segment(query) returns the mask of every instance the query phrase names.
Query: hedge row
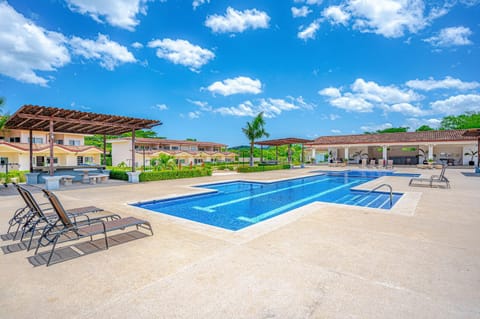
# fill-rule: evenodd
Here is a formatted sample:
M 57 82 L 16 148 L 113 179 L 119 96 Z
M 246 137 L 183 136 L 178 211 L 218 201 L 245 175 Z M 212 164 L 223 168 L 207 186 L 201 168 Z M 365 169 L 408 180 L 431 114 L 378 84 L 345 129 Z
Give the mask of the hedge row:
M 207 176 L 212 176 L 212 170 L 205 168 L 197 168 L 199 169 L 177 170 L 169 170 L 159 171 L 141 172 L 139 178 L 140 182 L 153 181 L 173 179 L 187 178 Z M 128 176 L 126 171 L 122 170 L 110 170 L 110 178 L 113 179 L 124 180 L 128 180 Z
M 212 176 L 212 170 L 204 168 L 202 169 L 198 169 L 184 170 L 168 170 L 162 171 L 142 172 L 139 177 L 140 182 L 151 181 L 163 180 L 174 179 L 187 178 L 207 176 Z
M 288 164 L 282 164 L 284 165 L 280 165 L 260 166 L 254 166 L 252 167 L 248 166 L 242 167 L 238 167 L 237 170 L 239 173 L 243 173 L 258 172 L 275 170 L 290 169 L 290 165 Z

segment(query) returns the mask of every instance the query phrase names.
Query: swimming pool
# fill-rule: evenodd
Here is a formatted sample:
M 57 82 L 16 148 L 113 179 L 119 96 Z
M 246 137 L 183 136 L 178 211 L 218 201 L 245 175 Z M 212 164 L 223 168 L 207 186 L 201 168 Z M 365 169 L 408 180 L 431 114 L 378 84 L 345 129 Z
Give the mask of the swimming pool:
M 377 192 L 356 191 L 350 189 L 379 177 L 378 173 L 385 175 L 389 172 L 344 171 L 342 172 L 322 172 L 312 176 L 274 182 L 269 183 L 241 181 L 200 185 L 195 186 L 212 190 L 211 192 L 200 194 L 131 204 L 134 206 L 231 230 L 238 230 L 265 220 L 313 202 L 318 201 L 384 209 L 390 209 L 390 203 L 389 192 Z M 402 195 L 401 193 L 393 193 L 393 206 Z

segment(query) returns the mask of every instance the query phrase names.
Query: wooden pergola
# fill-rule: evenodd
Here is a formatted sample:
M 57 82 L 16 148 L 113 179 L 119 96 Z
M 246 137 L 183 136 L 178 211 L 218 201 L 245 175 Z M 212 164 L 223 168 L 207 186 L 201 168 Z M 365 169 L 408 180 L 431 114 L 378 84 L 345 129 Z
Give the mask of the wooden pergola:
M 479 169 L 480 171 L 480 128 L 476 128 L 472 129 L 469 129 L 465 131 L 462 135 L 462 136 L 473 137 L 477 137 L 477 153 L 477 166 Z
M 33 172 L 33 149 L 32 144 L 33 139 L 32 132 L 37 131 L 49 132 L 50 160 L 49 173 L 52 177 L 54 173 L 54 132 L 84 134 L 99 134 L 104 136 L 103 142 L 104 164 L 105 166 L 106 144 L 106 135 L 119 135 L 128 132 L 132 132 L 132 171 L 135 172 L 135 131 L 142 129 L 149 129 L 162 124 L 160 121 L 94 113 L 71 110 L 59 108 L 33 105 L 24 105 L 13 114 L 5 124 L 5 128 L 10 129 L 21 129 L 29 131 L 30 172 Z
M 263 146 L 275 146 L 276 150 L 276 160 L 278 163 L 278 146 L 284 145 L 288 145 L 288 163 L 291 164 L 291 145 L 294 144 L 301 144 L 302 146 L 301 162 L 304 163 L 304 144 L 313 142 L 312 140 L 297 138 L 283 138 L 279 139 L 274 139 L 272 140 L 258 141 L 254 143 L 261 146 L 261 163 L 263 160 Z

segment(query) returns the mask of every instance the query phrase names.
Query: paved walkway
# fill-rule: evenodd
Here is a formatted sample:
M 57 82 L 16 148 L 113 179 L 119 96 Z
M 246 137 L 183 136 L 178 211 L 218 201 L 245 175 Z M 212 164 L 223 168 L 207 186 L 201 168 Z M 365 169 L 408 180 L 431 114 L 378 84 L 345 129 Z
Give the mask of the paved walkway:
M 0 255 L 0 318 L 436 318 L 480 318 L 480 178 L 464 176 L 465 170 L 446 170 L 453 189 L 410 187 L 406 177 L 382 177 L 363 186 L 371 188 L 384 182 L 391 183 L 395 191 L 407 193 L 390 213 L 373 209 L 318 203 L 314 203 L 237 232 L 233 232 L 131 207 L 127 203 L 202 191 L 189 185 L 234 179 L 271 180 L 308 174 L 311 168 L 250 174 L 220 175 L 204 178 L 143 183 L 138 185 L 122 184 L 57 191 L 58 195 L 66 207 L 94 205 L 125 215 L 149 219 L 156 234 L 138 239 L 118 237 L 118 244 L 108 250 L 85 255 L 47 267 L 35 267 L 28 261 L 33 252 L 19 251 Z M 21 203 L 17 195 L 1 196 L 0 233 L 6 233 L 8 219 Z M 430 175 L 439 171 L 401 168 L 400 172 L 412 172 Z M 77 245 L 80 252 L 85 241 L 67 243 L 66 248 Z M 1 246 L 9 245 L 11 241 L 0 241 Z

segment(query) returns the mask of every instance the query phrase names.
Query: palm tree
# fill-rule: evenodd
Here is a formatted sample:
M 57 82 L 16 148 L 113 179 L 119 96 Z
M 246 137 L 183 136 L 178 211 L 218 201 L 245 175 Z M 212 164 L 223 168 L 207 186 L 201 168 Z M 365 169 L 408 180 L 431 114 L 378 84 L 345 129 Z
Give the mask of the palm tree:
M 265 127 L 265 122 L 263 118 L 263 112 L 260 112 L 251 122 L 247 122 L 247 126 L 241 129 L 250 141 L 250 166 L 253 166 L 253 153 L 255 140 L 264 137 L 262 136 L 268 137 L 269 135 L 265 130 L 264 125 Z
M 1 97 L 0 98 L 0 130 L 3 130 L 4 126 L 8 119 L 9 118 L 8 115 L 3 115 L 3 109 L 5 102 L 5 98 Z

